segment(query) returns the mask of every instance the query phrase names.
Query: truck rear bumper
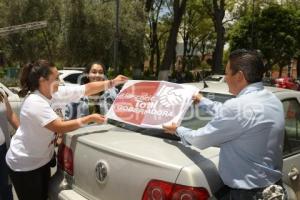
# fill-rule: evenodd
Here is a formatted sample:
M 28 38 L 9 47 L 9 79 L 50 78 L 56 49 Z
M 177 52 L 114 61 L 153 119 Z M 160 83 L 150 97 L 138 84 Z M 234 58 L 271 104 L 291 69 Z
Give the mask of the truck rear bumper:
M 77 193 L 73 190 L 62 190 L 58 195 L 58 199 L 61 200 L 88 200 Z
M 69 184 L 72 178 L 60 170 L 57 170 L 57 171 L 51 179 L 49 185 L 49 199 L 52 200 L 88 200 L 73 190 L 72 189 Z

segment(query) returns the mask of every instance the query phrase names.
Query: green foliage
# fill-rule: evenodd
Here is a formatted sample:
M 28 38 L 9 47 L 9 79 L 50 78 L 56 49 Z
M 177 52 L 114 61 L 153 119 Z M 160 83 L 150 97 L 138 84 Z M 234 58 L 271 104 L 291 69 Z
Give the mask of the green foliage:
M 156 78 L 155 74 L 151 73 L 150 70 L 145 70 L 143 76 L 143 80 L 157 80 L 157 76 Z
M 251 49 L 249 48 L 257 49 L 261 50 L 265 58 L 271 66 L 278 64 L 281 66 L 288 64 L 299 48 L 298 44 L 300 39 L 299 36 L 299 29 L 296 24 L 299 24 L 299 19 L 292 10 L 276 5 L 272 5 L 262 10 L 262 11 L 259 15 L 254 17 L 250 15 L 243 17 L 235 26 L 232 30 L 230 34 L 230 44 L 231 50 L 240 48 L 244 48 Z
M 0 38 L 1 50 L 4 52 L 7 65 L 23 63 L 41 58 L 53 60 L 63 67 L 69 66 L 80 67 L 94 61 L 101 61 L 108 67 L 112 65 L 113 59 L 113 54 L 115 30 L 115 1 L 105 1 L 65 0 L 16 0 L 12 1 L 8 0 L 4 0 L 0 2 L 0 27 L 3 27 L 22 24 L 35 21 L 47 20 L 49 26 L 44 29 L 35 30 L 13 34 Z M 119 61 L 118 61 L 120 68 L 137 65 L 144 60 L 144 47 L 143 43 L 145 22 L 144 18 L 143 3 L 140 1 L 122 0 L 120 9 Z
M 216 35 L 212 34 L 213 31 L 213 23 L 211 17 L 207 14 L 206 9 L 202 1 L 198 0 L 191 0 L 187 2 L 187 6 L 185 14 L 183 17 L 182 27 L 179 32 L 183 39 L 183 42 L 186 43 L 186 49 L 184 49 L 183 55 L 189 57 L 196 54 L 200 50 L 202 55 L 210 51 L 214 48 L 210 45 L 208 45 L 208 41 L 214 40 Z M 195 63 L 194 61 L 189 60 L 185 61 L 192 63 L 192 66 L 188 64 L 188 69 L 192 69 L 196 67 L 199 63 Z M 188 58 L 182 58 L 186 60 Z

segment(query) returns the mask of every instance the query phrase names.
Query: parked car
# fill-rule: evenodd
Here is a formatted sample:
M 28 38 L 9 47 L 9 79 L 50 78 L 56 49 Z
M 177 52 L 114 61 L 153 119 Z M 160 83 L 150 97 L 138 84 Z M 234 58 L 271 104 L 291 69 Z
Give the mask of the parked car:
M 13 110 L 18 114 L 20 113 L 20 108 L 22 99 L 20 99 L 20 97 L 15 93 L 8 88 L 3 84 L 0 81 L 0 89 L 4 90 L 4 91 L 6 94 Z M 10 126 L 10 123 L 9 126 L 9 131 L 11 135 L 13 134 L 15 130 Z
M 289 77 L 285 77 L 283 78 L 279 78 L 275 80 L 275 86 L 281 88 L 291 89 L 294 90 L 298 90 L 299 86 L 298 84 L 293 78 Z
M 50 199 L 71 200 L 139 200 L 170 199 L 174 200 L 185 199 L 191 200 L 196 199 L 215 199 L 214 195 L 223 185 L 218 172 L 219 147 L 211 147 L 201 150 L 192 146 L 185 146 L 175 137 L 167 135 L 158 130 L 151 130 L 136 128 L 127 124 L 112 121 L 111 124 L 101 125 L 91 125 L 64 135 L 64 144 L 59 147 L 58 156 L 58 169 L 51 181 L 49 193 Z M 290 200 L 300 200 L 300 181 L 299 177 L 300 161 L 300 111 L 300 92 L 272 87 L 265 87 L 278 97 L 283 103 L 286 117 L 284 155 L 283 180 Z M 233 97 L 228 91 L 227 85 L 223 83 L 216 84 L 207 82 L 209 87 L 204 88 L 202 83 L 194 83 L 192 84 L 202 90 L 203 94 L 209 98 L 222 102 Z M 203 126 L 210 120 L 210 116 L 192 107 L 186 113 L 183 125 L 195 129 Z
M 59 74 L 59 78 L 63 83 L 70 84 L 79 84 L 80 82 L 80 76 L 82 75 L 83 71 L 79 70 L 58 70 Z
M 205 81 L 220 82 L 226 82 L 225 75 L 221 75 L 215 74 L 216 75 L 212 75 L 205 77 L 207 78 L 204 78 Z

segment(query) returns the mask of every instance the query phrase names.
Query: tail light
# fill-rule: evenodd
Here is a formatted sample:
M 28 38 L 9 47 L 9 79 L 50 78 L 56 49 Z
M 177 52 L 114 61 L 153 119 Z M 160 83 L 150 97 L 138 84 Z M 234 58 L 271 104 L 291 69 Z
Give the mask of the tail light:
M 181 185 L 176 184 L 158 180 L 151 180 L 148 184 L 144 192 L 142 200 L 206 200 L 209 198 L 209 194 L 207 190 L 205 188 L 197 187 L 193 187 Z
M 61 168 L 62 170 L 66 171 L 69 175 L 73 176 L 73 154 L 72 149 L 68 147 L 64 144 L 62 144 L 59 146 L 58 153 L 58 164 Z

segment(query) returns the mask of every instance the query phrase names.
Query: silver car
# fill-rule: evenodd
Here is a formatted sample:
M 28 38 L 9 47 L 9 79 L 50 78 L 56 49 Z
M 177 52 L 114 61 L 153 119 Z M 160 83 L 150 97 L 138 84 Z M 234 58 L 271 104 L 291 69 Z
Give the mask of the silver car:
M 11 106 L 14 111 L 18 116 L 20 112 L 20 108 L 22 100 L 19 96 L 12 91 L 3 84 L 0 81 L 0 89 L 4 91 L 5 92 L 7 96 Z M 13 135 L 15 131 L 9 123 L 8 126 L 10 135 Z M 5 113 L 0 113 L 3 114 Z
M 207 77 L 204 79 L 205 81 L 216 82 L 222 82 L 220 83 L 226 82 L 225 75 L 213 74 L 215 75 L 211 75 Z
M 164 134 L 158 130 L 147 130 L 112 121 L 108 125 L 88 126 L 64 135 L 64 144 L 59 147 L 58 160 L 59 167 L 50 184 L 50 199 L 75 200 L 121 200 L 190 199 L 215 199 L 214 195 L 223 185 L 218 173 L 219 148 L 213 147 L 201 150 L 192 146 L 185 146 L 175 137 Z M 300 199 L 300 182 L 299 178 L 300 160 L 300 128 L 298 124 L 300 115 L 300 92 L 271 87 L 267 89 L 271 91 L 283 102 L 286 117 L 283 178 L 290 200 Z M 203 83 L 194 83 L 206 97 L 223 102 L 232 97 L 228 92 L 227 85 L 223 83 L 215 84 L 208 83 L 209 87 L 203 89 Z M 193 128 L 198 128 L 203 126 L 210 120 L 209 116 L 192 107 L 186 114 L 182 125 Z

